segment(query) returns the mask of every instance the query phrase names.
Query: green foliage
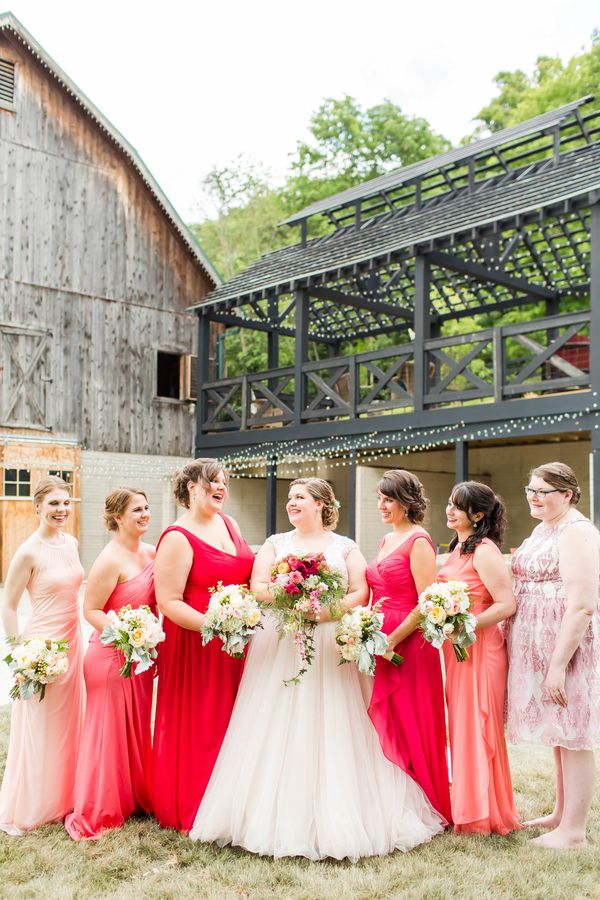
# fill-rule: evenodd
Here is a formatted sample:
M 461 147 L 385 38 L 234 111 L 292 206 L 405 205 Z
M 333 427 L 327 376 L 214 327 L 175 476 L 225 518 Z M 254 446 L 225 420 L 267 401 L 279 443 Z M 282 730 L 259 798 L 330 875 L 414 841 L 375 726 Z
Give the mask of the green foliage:
M 529 76 L 521 70 L 499 72 L 494 81 L 500 93 L 475 116 L 482 124 L 478 131 L 488 130 L 494 132 L 578 99 L 588 94 L 600 95 L 600 30 L 592 34 L 592 45 L 590 50 L 575 56 L 564 65 L 558 57 L 539 56 L 533 74 Z

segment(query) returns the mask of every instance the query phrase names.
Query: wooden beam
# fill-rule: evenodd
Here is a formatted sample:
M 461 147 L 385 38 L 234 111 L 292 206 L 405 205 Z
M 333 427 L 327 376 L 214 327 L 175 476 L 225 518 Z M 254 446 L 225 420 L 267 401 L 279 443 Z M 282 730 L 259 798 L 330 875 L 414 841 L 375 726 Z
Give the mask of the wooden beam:
M 277 456 L 270 456 L 267 461 L 266 508 L 266 535 L 268 536 L 276 533 L 277 495 Z
M 302 415 L 304 407 L 304 381 L 303 366 L 308 360 L 309 300 L 307 292 L 302 290 L 296 293 L 295 323 L 296 321 L 295 336 L 294 387 L 294 423 L 296 427 L 302 426 Z
M 424 255 L 417 255 L 415 259 L 415 295 L 414 304 L 415 308 L 414 319 L 414 370 L 413 395 L 415 412 L 422 410 L 424 405 L 424 397 L 428 390 L 427 384 L 428 378 L 428 355 L 425 351 L 425 342 L 430 336 L 430 265 L 428 257 Z
M 469 459 L 469 442 L 462 440 L 457 440 L 455 444 L 455 484 L 469 480 L 469 469 L 468 465 Z
M 531 283 L 524 279 L 516 278 L 502 271 L 491 270 L 479 264 L 464 260 L 445 252 L 432 251 L 426 252 L 431 264 L 477 278 L 481 280 L 501 285 L 545 299 L 553 299 L 557 296 L 557 292 L 536 284 Z
M 388 303 L 350 295 L 338 290 L 326 287 L 309 287 L 308 292 L 312 297 L 359 309 L 366 310 L 374 314 L 381 313 L 397 318 L 402 318 L 406 320 L 412 320 L 412 313 Z

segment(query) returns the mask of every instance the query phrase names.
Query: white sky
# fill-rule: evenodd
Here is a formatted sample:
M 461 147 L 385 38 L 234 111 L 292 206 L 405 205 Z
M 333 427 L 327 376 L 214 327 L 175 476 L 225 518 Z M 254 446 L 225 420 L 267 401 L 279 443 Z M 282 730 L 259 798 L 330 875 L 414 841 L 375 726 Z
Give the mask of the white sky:
M 93 4 L 87 0 L 4 0 L 7 6 L 53 58 L 135 147 L 185 221 L 196 221 L 205 207 L 200 181 L 214 165 L 224 166 L 241 153 L 269 168 L 275 181 L 282 181 L 297 140 L 306 139 L 309 119 L 325 97 L 353 96 L 365 107 L 387 98 L 401 106 L 404 112 L 426 117 L 434 129 L 456 142 L 473 128 L 471 119 L 494 94 L 493 78 L 498 71 L 519 68 L 531 73 L 538 55 L 558 55 L 564 60 L 589 47 L 592 30 L 600 25 L 599 0 L 440 0 L 301 0 L 293 3 L 288 0 L 107 0 Z

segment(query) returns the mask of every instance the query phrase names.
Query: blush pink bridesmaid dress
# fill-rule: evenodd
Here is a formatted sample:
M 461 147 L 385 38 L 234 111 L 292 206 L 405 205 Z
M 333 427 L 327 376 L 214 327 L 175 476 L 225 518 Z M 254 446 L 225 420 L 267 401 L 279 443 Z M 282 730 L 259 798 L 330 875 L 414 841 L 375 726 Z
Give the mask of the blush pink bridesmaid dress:
M 0 829 L 11 835 L 18 835 L 45 824 L 62 820 L 73 807 L 76 762 L 84 713 L 83 649 L 80 627 L 78 594 L 84 573 L 79 559 L 76 539 L 65 533 L 63 545 L 48 544 L 35 532 L 27 541 L 36 544 L 36 553 L 40 563 L 34 570 L 27 587 L 31 600 L 32 614 L 23 631 L 24 635 L 67 640 L 69 644 L 69 667 L 66 673 L 47 687 L 44 700 L 40 702 L 37 695 L 26 701 L 15 701 L 12 710 L 10 740 L 0 796 Z
M 506 834 L 521 827 L 514 801 L 504 729 L 504 706 L 507 676 L 507 654 L 502 632 L 499 624 L 476 630 L 477 640 L 469 649 L 469 658 L 462 662 L 457 662 L 452 644 L 444 641 L 444 655 L 446 670 L 446 688 L 452 768 L 452 813 L 455 833 Z M 467 583 L 472 605 L 471 611 L 477 616 L 494 602 L 473 565 L 473 554 L 461 554 L 458 545 L 448 557 L 439 573 L 439 580 L 455 580 Z M 493 542 L 485 537 L 482 542 L 501 552 Z
M 87 693 L 87 707 L 76 773 L 74 811 L 65 819 L 65 827 L 72 840 L 98 839 L 103 832 L 122 825 L 133 812 L 150 813 L 151 720 L 152 698 L 155 667 L 129 678 L 120 677 L 119 671 L 124 661 L 123 654 L 111 645 L 102 645 L 98 632 L 93 631 L 85 658 L 84 670 Z M 156 615 L 152 561 L 134 577 L 116 585 L 105 605 L 104 612 L 117 611 L 129 603 L 134 609 L 146 603 Z

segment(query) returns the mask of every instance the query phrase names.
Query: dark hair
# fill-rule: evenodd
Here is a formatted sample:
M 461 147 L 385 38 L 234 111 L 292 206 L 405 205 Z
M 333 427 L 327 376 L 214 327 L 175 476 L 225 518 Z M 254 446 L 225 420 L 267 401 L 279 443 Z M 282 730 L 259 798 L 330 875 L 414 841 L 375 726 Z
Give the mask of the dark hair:
M 146 492 L 141 489 L 127 486 L 123 486 L 114 490 L 106 497 L 103 515 L 103 520 L 108 531 L 118 531 L 118 524 L 117 517 L 123 515 L 133 497 L 137 495 L 143 495 L 147 502 L 148 498 Z
M 461 547 L 461 554 L 472 554 L 484 538 L 489 538 L 501 549 L 507 522 L 505 505 L 502 500 L 488 485 L 473 481 L 466 481 L 455 485 L 451 493 L 451 502 L 458 509 L 466 513 L 470 519 L 477 513 L 482 513 L 483 517 L 475 524 L 475 533 L 468 537 Z M 449 549 L 453 550 L 458 542 L 458 535 L 454 536 L 449 545 Z
M 227 474 L 222 464 L 217 460 L 210 458 L 198 458 L 193 461 L 182 468 L 176 471 L 174 478 L 174 494 L 177 501 L 180 505 L 188 509 L 190 508 L 190 493 L 188 489 L 188 482 L 196 483 L 200 481 L 209 486 L 220 474 L 224 474 L 227 482 Z
M 298 478 L 290 483 L 290 489 L 297 485 L 304 486 L 310 495 L 314 500 L 322 502 L 321 513 L 322 522 L 325 529 L 332 530 L 336 528 L 339 517 L 339 504 L 335 497 L 332 487 L 326 480 L 316 477 Z
M 535 476 L 542 479 L 556 489 L 562 492 L 572 491 L 571 505 L 577 505 L 581 498 L 581 490 L 574 472 L 568 465 L 558 462 L 552 462 L 535 468 L 529 473 L 529 477 Z
M 428 502 L 422 484 L 416 475 L 407 470 L 401 469 L 386 471 L 377 486 L 377 490 L 386 497 L 397 500 L 406 511 L 406 516 L 411 523 L 420 523 L 424 520 Z

